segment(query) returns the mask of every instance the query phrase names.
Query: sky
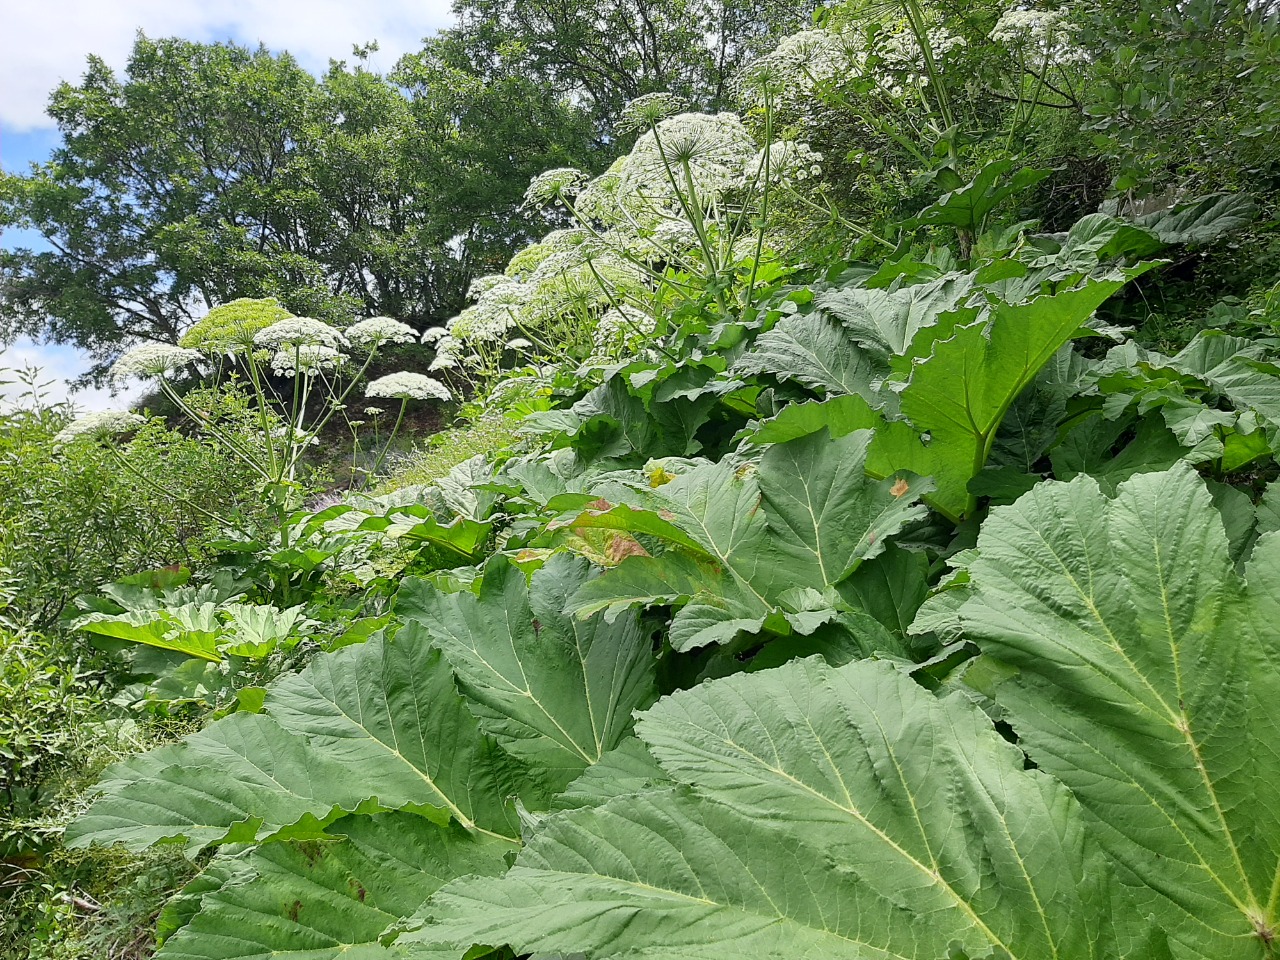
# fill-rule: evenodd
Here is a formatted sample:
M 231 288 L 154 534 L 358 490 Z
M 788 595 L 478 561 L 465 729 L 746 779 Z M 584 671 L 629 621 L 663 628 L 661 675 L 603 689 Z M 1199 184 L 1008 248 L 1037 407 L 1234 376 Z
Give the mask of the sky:
M 374 69 L 389 70 L 401 54 L 417 49 L 422 39 L 451 24 L 450 0 L 49 0 L 39 3 L 22 0 L 0 0 L 0 167 L 11 172 L 25 171 L 30 163 L 44 161 L 60 140 L 44 110 L 50 92 L 62 81 L 78 82 L 89 54 L 96 54 L 117 70 L 122 70 L 138 29 L 153 37 L 175 36 L 198 41 L 233 41 L 291 52 L 304 67 L 320 74 L 331 59 L 351 59 L 352 46 L 377 40 L 380 49 L 368 61 Z M 21 341 L 7 348 L 0 347 L 0 381 L 13 378 L 2 370 L 35 364 L 53 384 L 46 398 L 53 401 L 68 397 L 66 381 L 81 373 L 88 365 L 74 348 Z M 122 407 L 134 390 L 113 398 L 106 391 L 83 391 L 69 395 L 81 412 Z M 0 232 L 0 248 L 42 247 L 41 237 L 19 231 Z M 18 388 L 0 383 L 0 405 L 12 400 Z

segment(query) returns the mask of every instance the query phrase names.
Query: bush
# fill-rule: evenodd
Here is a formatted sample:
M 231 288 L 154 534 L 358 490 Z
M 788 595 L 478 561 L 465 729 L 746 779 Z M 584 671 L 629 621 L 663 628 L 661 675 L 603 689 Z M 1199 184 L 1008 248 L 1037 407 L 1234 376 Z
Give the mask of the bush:
M 60 445 L 56 439 L 67 418 L 60 410 L 22 411 L 0 418 L 0 488 L 6 492 L 0 503 L 0 561 L 22 585 L 11 615 L 40 630 L 54 624 L 75 595 L 139 570 L 173 564 L 197 562 L 205 556 L 209 541 L 226 533 L 218 517 L 251 526 L 262 513 L 249 474 L 215 444 L 174 431 L 157 420 L 145 426 L 116 453 L 87 438 Z

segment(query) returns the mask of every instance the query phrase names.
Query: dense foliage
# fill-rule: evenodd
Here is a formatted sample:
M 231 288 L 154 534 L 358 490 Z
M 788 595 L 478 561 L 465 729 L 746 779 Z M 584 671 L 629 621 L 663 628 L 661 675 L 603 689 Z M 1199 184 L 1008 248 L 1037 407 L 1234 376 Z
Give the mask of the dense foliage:
M 237 301 L 210 311 L 178 345 L 138 344 L 116 363 L 118 376 L 146 376 L 197 430 L 182 443 L 225 452 L 263 507 L 254 520 L 195 490 L 177 491 L 214 526 L 183 564 L 66 587 L 58 651 L 15 622 L 16 676 L 41 674 L 45 702 L 133 723 L 136 738 L 55 818 L 20 869 L 49 869 L 56 857 L 170 856 L 181 865 L 154 922 L 156 957 L 212 960 L 538 957 L 1275 958 L 1280 950 L 1280 634 L 1280 342 L 1268 120 L 1229 152 L 1207 137 L 1165 148 L 1139 134 L 1173 116 L 1231 139 L 1267 94 L 1245 73 L 1221 78 L 1225 104 L 1180 101 L 1198 70 L 1160 52 L 1201 17 L 1229 56 L 1252 64 L 1280 28 L 1265 5 L 1191 4 L 1138 22 L 1127 54 L 1109 1 L 1065 8 L 846 3 L 749 59 L 734 76 L 740 114 L 698 112 L 635 66 L 636 89 L 587 90 L 594 111 L 641 92 L 595 128 L 629 140 L 603 173 L 554 165 L 522 185 L 525 223 L 549 230 L 468 287 L 468 305 L 422 337 L 425 370 L 383 374 L 363 387 L 368 398 L 412 403 L 455 403 L 459 423 L 386 476 L 388 442 L 362 462 L 354 391 L 377 353 L 415 335 L 399 320 L 295 317 L 273 300 Z M 82 460 L 142 465 L 159 427 L 123 410 L 63 424 L 46 471 L 74 473 Z M 464 29 L 529 58 L 537 90 L 573 89 L 537 5 L 464 6 Z M 316 500 L 308 450 L 329 423 L 347 422 L 363 482 Z M 67 769 L 62 741 L 35 731 L 6 769 Z M 1132 107 L 1123 69 L 1142 55 L 1149 75 Z M 621 40 L 609 49 L 623 66 L 639 55 Z M 72 906 L 83 884 L 61 875 Z

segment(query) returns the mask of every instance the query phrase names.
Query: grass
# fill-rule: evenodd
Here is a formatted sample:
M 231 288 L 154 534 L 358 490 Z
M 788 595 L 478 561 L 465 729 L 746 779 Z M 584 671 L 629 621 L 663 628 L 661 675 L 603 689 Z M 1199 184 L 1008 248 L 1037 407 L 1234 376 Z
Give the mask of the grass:
M 453 468 L 479 454 L 491 459 L 498 453 L 510 449 L 517 441 L 518 421 L 500 417 L 485 417 L 434 434 L 408 452 L 394 457 L 390 474 L 380 487 L 380 492 L 385 493 L 408 486 L 431 483 L 448 474 Z

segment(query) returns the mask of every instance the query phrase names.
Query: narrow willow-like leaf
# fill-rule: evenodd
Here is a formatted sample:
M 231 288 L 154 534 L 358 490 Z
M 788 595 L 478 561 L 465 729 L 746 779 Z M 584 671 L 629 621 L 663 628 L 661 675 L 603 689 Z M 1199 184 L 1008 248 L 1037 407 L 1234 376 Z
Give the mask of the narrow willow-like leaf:
M 959 610 L 964 629 L 986 652 L 1014 669 L 991 690 L 1035 762 L 1070 787 L 1093 818 L 1092 829 L 1140 887 L 1143 911 L 1152 912 L 1186 957 L 1266 958 L 1280 931 L 1280 551 L 1280 535 L 1267 534 L 1258 541 L 1243 580 L 1236 574 L 1223 525 L 1206 488 L 1190 467 L 1181 466 L 1165 473 L 1139 475 L 1121 485 L 1117 498 L 1109 501 L 1090 478 L 1040 486 L 1011 506 L 993 512 L 979 537 L 979 558 L 969 566 L 971 599 Z
M 532 803 L 537 795 L 520 764 L 483 734 L 454 686 L 453 674 L 441 654 L 416 627 L 405 628 L 393 639 L 376 638 L 315 659 L 302 673 L 284 676 L 269 688 L 263 714 L 235 713 L 182 740 L 110 768 L 97 788 L 102 794 L 66 833 L 71 845 L 121 842 L 136 850 L 165 839 L 184 838 L 193 847 L 270 838 L 311 837 L 346 811 L 407 808 L 443 822 L 451 818 L 469 828 L 504 837 L 519 837 L 510 797 L 522 792 Z
M 589 580 L 589 566 L 585 561 L 563 554 L 551 557 L 527 585 L 524 573 L 498 555 L 488 562 L 478 596 L 469 592 L 446 594 L 420 580 L 402 584 L 396 612 L 419 621 L 444 652 L 484 728 L 513 753 L 547 771 L 549 784 L 559 789 L 630 733 L 632 711 L 646 707 L 656 698 L 655 665 L 648 636 L 641 629 L 634 614 L 624 614 L 609 622 L 599 617 L 585 621 L 564 614 L 567 598 Z
M 1086 837 L 1078 806 L 1061 784 L 1043 773 L 1024 770 L 1022 753 L 1001 738 L 987 717 L 960 695 L 937 699 L 886 663 L 861 661 L 834 670 L 815 658 L 763 672 L 708 683 L 665 699 L 640 718 L 638 730 L 666 774 L 690 786 L 656 790 L 545 818 L 506 878 L 461 880 L 448 886 L 423 908 L 427 924 L 405 942 L 463 947 L 508 942 L 518 951 L 581 951 L 591 957 L 724 957 L 941 958 L 957 947 L 976 957 L 999 951 L 1018 959 L 1118 957 L 1108 866 Z

